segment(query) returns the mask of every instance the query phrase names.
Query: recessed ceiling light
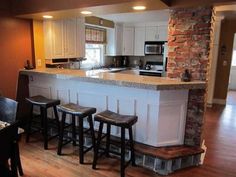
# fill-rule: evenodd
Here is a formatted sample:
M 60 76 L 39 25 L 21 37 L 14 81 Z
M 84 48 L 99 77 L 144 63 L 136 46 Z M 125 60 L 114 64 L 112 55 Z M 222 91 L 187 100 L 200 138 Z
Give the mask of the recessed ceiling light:
M 48 19 L 52 19 L 54 17 L 50 15 L 43 15 L 43 18 Z
M 81 14 L 85 15 L 89 15 L 93 13 L 89 11 L 81 11 Z
M 133 6 L 133 9 L 136 10 L 145 10 L 147 8 L 144 6 Z

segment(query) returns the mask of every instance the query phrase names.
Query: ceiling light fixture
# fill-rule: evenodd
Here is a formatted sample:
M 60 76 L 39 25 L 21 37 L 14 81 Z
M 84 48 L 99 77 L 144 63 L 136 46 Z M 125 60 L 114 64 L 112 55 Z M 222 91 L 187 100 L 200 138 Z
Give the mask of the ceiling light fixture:
M 50 15 L 43 15 L 43 18 L 48 19 L 52 19 L 54 17 Z
M 147 8 L 144 6 L 133 6 L 133 9 L 136 10 L 145 10 Z
M 89 15 L 93 13 L 89 11 L 81 11 L 81 14 L 85 15 Z

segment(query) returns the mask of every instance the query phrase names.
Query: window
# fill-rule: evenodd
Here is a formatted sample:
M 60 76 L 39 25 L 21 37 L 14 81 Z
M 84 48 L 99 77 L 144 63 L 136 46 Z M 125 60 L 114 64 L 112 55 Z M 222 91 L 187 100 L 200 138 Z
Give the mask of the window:
M 102 44 L 86 44 L 86 46 L 85 57 L 88 59 L 82 62 L 82 67 L 86 68 L 90 68 L 96 66 L 101 65 L 103 64 L 104 52 L 104 45 Z
M 232 64 L 232 66 L 236 66 L 236 49 L 233 49 L 232 62 L 231 66 Z
M 103 65 L 104 55 L 104 46 L 106 43 L 106 30 L 102 28 L 99 28 L 90 26 L 86 26 L 85 35 L 86 36 L 85 57 L 88 59 L 84 61 L 83 60 L 81 67 L 84 68 L 91 68 L 95 66 Z

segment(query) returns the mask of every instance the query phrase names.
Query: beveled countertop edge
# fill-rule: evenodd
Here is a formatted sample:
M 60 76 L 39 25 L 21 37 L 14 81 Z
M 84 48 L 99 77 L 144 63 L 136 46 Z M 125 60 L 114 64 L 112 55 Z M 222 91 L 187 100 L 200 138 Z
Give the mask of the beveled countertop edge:
M 140 83 L 129 81 L 114 80 L 110 80 L 99 78 L 97 78 L 96 75 L 88 77 L 89 76 L 73 75 L 62 73 L 55 73 L 41 72 L 33 70 L 27 70 L 23 69 L 19 71 L 19 74 L 28 75 L 38 75 L 38 74 L 42 75 L 56 78 L 61 79 L 70 79 L 87 82 L 103 84 L 110 85 L 114 85 L 123 87 L 127 87 L 143 89 L 154 90 L 178 90 L 189 89 L 187 90 L 194 89 L 205 89 L 206 87 L 206 83 L 197 81 L 194 83 L 196 81 L 188 82 L 181 82 L 181 84 L 159 84 L 161 85 L 156 84 L 152 84 Z

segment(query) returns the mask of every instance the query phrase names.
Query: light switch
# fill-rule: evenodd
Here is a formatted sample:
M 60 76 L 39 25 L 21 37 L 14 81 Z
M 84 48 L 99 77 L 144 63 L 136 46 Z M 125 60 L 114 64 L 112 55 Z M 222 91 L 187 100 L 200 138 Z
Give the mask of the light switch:
M 37 59 L 37 65 L 40 66 L 42 65 L 41 60 L 42 59 Z

